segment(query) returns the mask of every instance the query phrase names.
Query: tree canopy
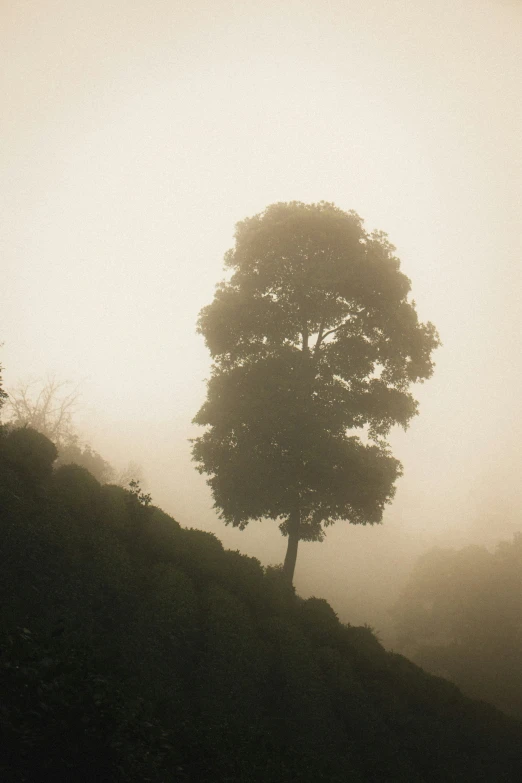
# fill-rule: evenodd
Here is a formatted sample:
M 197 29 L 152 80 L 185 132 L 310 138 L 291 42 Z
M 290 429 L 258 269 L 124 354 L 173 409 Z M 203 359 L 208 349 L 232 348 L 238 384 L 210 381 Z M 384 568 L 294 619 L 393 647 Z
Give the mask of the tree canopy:
M 391 454 L 384 438 L 395 423 L 406 427 L 417 411 L 417 403 L 409 391 L 410 384 L 429 378 L 433 372 L 432 352 L 440 342 L 434 325 L 418 321 L 414 302 L 409 300 L 411 282 L 400 270 L 400 263 L 384 232 L 366 233 L 361 218 L 354 212 L 345 212 L 330 203 L 306 204 L 295 202 L 273 204 L 262 213 L 237 224 L 234 247 L 225 255 L 225 264 L 232 274 L 218 286 L 213 302 L 201 311 L 198 325 L 214 361 L 206 400 L 194 420 L 209 429 L 193 443 L 193 455 L 201 472 L 207 472 L 215 503 L 224 521 L 243 528 L 251 519 L 280 519 L 281 532 L 290 538 L 284 570 L 292 578 L 299 539 L 321 540 L 326 526 L 340 519 L 359 524 L 380 523 L 385 505 L 393 498 L 395 483 L 402 466 Z M 362 429 L 363 438 L 352 433 Z

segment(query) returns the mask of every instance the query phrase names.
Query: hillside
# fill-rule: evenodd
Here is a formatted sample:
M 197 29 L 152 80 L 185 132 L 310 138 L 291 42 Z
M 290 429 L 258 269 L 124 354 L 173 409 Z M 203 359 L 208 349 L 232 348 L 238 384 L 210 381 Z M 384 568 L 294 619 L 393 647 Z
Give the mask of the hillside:
M 120 781 L 244 783 L 330 782 L 335 783 L 459 781 L 517 781 L 522 779 L 522 725 L 486 704 L 469 700 L 451 683 L 428 674 L 401 656 L 384 650 L 369 629 L 342 625 L 329 605 L 319 598 L 299 599 L 274 567 L 264 569 L 257 560 L 225 549 L 213 534 L 184 529 L 141 494 L 98 483 L 85 469 L 70 464 L 52 470 L 57 450 L 45 437 L 30 429 L 0 430 L 0 643 L 1 728 L 0 773 L 2 781 Z

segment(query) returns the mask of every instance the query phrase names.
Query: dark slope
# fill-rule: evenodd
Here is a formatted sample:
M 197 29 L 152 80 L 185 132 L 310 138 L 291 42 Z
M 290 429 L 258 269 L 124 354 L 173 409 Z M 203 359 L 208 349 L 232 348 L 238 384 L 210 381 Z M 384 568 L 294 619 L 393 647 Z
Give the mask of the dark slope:
M 487 705 L 464 698 L 456 687 L 426 673 L 402 657 L 385 651 L 368 629 L 343 626 L 325 600 L 297 598 L 275 569 L 263 569 L 256 560 L 224 549 L 213 535 L 183 528 L 159 509 L 141 504 L 137 495 L 113 486 L 102 486 L 82 468 L 67 465 L 53 471 L 54 446 L 35 431 L 20 430 L 0 435 L 0 643 L 1 729 L 0 776 L 3 781 L 111 781 L 314 782 L 519 781 L 522 777 L 522 725 Z

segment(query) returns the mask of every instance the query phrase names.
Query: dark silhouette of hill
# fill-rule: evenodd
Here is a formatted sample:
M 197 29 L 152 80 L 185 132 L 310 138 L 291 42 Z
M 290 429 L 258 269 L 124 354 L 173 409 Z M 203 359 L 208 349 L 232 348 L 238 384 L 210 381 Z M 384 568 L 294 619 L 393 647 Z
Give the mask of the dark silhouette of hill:
M 486 704 L 466 699 L 453 684 L 425 672 L 402 656 L 385 651 L 368 628 L 344 626 L 322 598 L 300 599 L 275 568 L 263 568 L 257 560 L 225 549 L 213 534 L 184 529 L 139 491 L 101 484 L 83 468 L 68 464 L 53 470 L 56 448 L 45 437 L 30 429 L 4 430 L 0 430 L 0 689 L 1 781 L 61 782 L 113 781 L 267 783 L 352 783 L 452 781 L 517 781 L 522 779 L 522 724 Z

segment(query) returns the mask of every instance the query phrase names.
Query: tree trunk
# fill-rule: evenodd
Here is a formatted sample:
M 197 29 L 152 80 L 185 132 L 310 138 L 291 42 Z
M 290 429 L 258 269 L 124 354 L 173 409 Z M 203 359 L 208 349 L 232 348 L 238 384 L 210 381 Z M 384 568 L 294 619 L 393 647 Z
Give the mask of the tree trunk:
M 283 572 L 287 580 L 292 584 L 296 563 L 299 539 L 299 530 L 300 516 L 299 511 L 291 513 L 288 522 L 288 541 L 286 554 L 283 568 Z
M 287 526 L 288 532 L 288 541 L 286 554 L 283 567 L 283 573 L 288 582 L 292 585 L 295 570 L 300 534 L 300 509 L 298 504 L 294 511 L 290 513 Z M 307 398 L 310 392 L 307 387 L 309 383 L 308 375 L 309 353 L 309 330 L 307 318 L 304 316 L 302 327 L 302 345 L 301 382 L 302 389 L 306 391 Z

